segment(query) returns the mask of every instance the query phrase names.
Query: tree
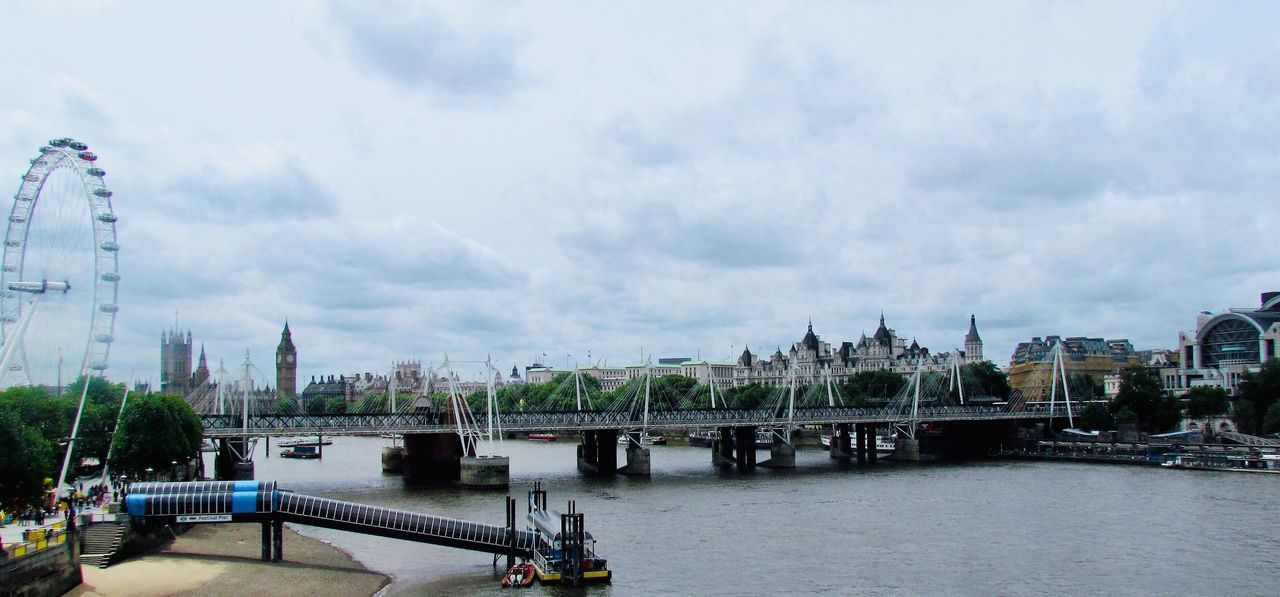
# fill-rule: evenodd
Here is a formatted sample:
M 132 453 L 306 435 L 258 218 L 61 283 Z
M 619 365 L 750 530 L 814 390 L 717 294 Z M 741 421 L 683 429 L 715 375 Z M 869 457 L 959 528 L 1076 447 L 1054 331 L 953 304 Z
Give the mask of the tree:
M 1105 404 L 1098 402 L 1087 402 L 1076 417 L 1076 425 L 1087 430 L 1112 430 L 1115 426 L 1115 419 Z
M 1219 387 L 1199 386 L 1193 388 L 1186 393 L 1184 397 L 1187 403 L 1186 414 L 1190 419 L 1201 419 L 1209 416 L 1222 414 L 1227 412 L 1229 405 L 1228 396 L 1224 388 Z
M 1263 433 L 1270 434 L 1280 432 L 1280 401 L 1268 407 L 1263 422 Z
M 41 434 L 38 429 L 25 424 L 16 412 L 0 409 L 0 508 L 14 504 L 24 506 L 38 503 L 43 495 L 46 479 L 54 474 L 53 470 L 55 457 L 52 445 Z
M 761 384 L 757 383 L 752 383 L 745 386 L 734 388 L 730 388 L 725 397 L 725 404 L 730 405 L 735 408 L 741 408 L 750 409 L 758 407 L 768 399 L 772 389 Z
M 1101 384 L 1097 383 L 1093 377 L 1085 373 L 1070 373 L 1068 377 L 1068 386 L 1072 400 L 1082 402 L 1097 399 L 1101 399 L 1104 395 L 1104 389 Z
M 340 396 L 336 396 L 329 399 L 325 404 L 325 412 L 329 414 L 344 414 L 347 410 L 347 405 L 345 399 Z
M 982 396 L 990 396 L 1000 400 L 1006 400 L 1009 396 L 1011 390 L 1007 374 L 990 361 L 983 361 L 964 365 L 961 369 L 961 377 L 966 383 L 966 388 L 972 388 Z
M 296 396 L 286 395 L 277 397 L 273 409 L 274 414 L 298 414 L 300 410 Z
M 314 396 L 307 401 L 306 413 L 310 415 L 318 415 L 326 413 L 326 403 L 323 397 L 319 396 Z
M 78 432 L 78 436 L 73 452 L 73 462 L 78 462 L 83 458 L 90 457 L 102 462 L 106 460 L 119 411 L 120 403 L 125 391 L 125 384 L 112 384 L 102 377 L 90 377 L 86 398 Z M 68 425 L 74 419 L 86 378 L 82 376 L 65 388 L 62 398 L 66 408 Z M 61 436 L 69 435 L 70 427 L 62 431 Z
M 1181 418 L 1181 409 L 1176 398 L 1165 396 L 1158 378 L 1143 367 L 1128 367 L 1123 371 L 1119 394 L 1110 402 L 1110 410 L 1118 423 L 1134 422 L 1140 430 L 1149 432 L 1166 430 L 1175 426 Z
M 1246 374 L 1239 387 L 1240 397 L 1236 406 L 1236 426 L 1246 433 L 1257 434 L 1261 432 L 1265 433 L 1265 417 L 1271 407 L 1280 401 L 1280 359 L 1273 359 L 1262 365 L 1259 372 Z
M 133 475 L 140 475 L 149 468 L 156 470 L 167 470 L 172 462 L 186 463 L 199 455 L 203 436 L 203 429 L 199 418 L 189 405 L 179 396 L 164 394 L 150 394 L 130 397 L 115 433 L 114 446 L 111 465 L 114 469 Z
M 861 371 L 850 377 L 840 384 L 840 392 L 858 404 L 860 396 L 862 401 L 873 401 L 882 402 L 893 398 L 907 383 L 906 377 L 885 369 L 877 369 L 869 371 Z

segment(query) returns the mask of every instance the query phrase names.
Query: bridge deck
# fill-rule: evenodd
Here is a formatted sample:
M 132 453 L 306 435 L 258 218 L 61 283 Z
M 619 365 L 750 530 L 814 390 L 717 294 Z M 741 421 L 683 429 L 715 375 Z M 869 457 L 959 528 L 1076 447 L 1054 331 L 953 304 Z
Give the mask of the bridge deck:
M 391 414 L 299 415 L 251 415 L 246 424 L 239 415 L 201 415 L 206 437 L 251 437 L 305 435 L 372 435 L 382 433 L 448 433 L 456 431 L 456 425 L 442 420 L 438 413 L 399 413 Z M 1059 406 L 1053 409 L 1028 405 L 1025 409 L 1011 410 L 1002 406 L 922 406 L 914 416 L 887 409 L 847 407 L 819 407 L 797 408 L 790 421 L 797 425 L 823 425 L 839 423 L 867 423 L 890 424 L 912 420 L 937 422 L 1023 420 L 1067 416 L 1066 408 Z M 495 427 L 504 431 L 573 431 L 639 428 L 643 422 L 639 413 L 609 411 L 506 412 L 495 418 Z M 786 412 L 778 410 L 744 409 L 687 409 L 650 412 L 647 425 L 650 429 L 737 426 L 782 426 L 789 420 Z M 486 428 L 489 422 L 484 414 L 475 417 L 479 428 Z

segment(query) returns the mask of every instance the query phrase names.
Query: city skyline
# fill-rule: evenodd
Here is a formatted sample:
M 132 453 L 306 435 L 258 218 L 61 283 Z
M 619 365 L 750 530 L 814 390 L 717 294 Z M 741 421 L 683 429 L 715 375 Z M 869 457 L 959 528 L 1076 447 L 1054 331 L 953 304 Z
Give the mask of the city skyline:
M 312 374 L 379 370 L 402 358 L 480 360 L 490 354 L 503 370 L 554 350 L 638 362 L 641 353 L 733 360 L 745 345 L 763 354 L 796 341 L 810 316 L 821 336 L 837 342 L 872 333 L 881 310 L 898 333 L 939 351 L 952 351 L 976 312 L 989 359 L 1003 367 L 1017 342 L 1051 334 L 1129 339 L 1137 348 L 1174 348 L 1199 311 L 1255 305 L 1258 293 L 1278 287 L 1268 245 L 1280 218 L 1272 206 L 1278 145 L 1280 85 L 1268 66 L 1280 60 L 1274 5 L 1241 7 L 1231 12 L 1190 4 L 838 6 L 809 11 L 763 3 L 733 11 L 669 5 L 576 7 L 398 6 L 397 10 L 329 5 L 241 7 L 40 3 L 7 7 L 13 30 L 0 44 L 1 127 L 0 158 L 16 181 L 39 146 L 64 134 L 81 139 L 98 152 L 120 221 L 120 309 L 108 377 L 159 380 L 157 333 L 176 324 L 232 369 L 249 349 L 264 379 L 274 379 L 274 348 L 287 318 L 298 346 L 300 384 Z

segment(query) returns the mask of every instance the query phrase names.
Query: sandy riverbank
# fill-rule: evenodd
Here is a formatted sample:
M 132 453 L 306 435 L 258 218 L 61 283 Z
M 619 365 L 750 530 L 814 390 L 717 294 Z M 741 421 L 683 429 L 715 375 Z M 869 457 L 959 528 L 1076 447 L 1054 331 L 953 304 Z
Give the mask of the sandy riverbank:
M 198 525 L 164 547 L 103 569 L 91 566 L 82 566 L 84 584 L 67 594 L 73 596 L 148 596 L 171 595 L 234 596 L 249 594 L 333 595 L 338 596 L 373 595 L 391 581 L 385 575 L 367 570 L 344 552 L 326 543 L 303 536 L 286 527 L 283 563 L 260 562 L 260 526 L 253 524 Z

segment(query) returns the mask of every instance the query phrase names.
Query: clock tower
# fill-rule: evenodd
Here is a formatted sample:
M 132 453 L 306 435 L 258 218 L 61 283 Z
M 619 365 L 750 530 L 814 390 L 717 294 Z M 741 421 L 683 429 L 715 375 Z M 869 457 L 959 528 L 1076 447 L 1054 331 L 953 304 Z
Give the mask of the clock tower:
M 276 385 L 278 397 L 291 396 L 296 396 L 297 392 L 297 351 L 292 341 L 290 329 L 286 321 L 276 353 L 276 368 L 277 376 Z

